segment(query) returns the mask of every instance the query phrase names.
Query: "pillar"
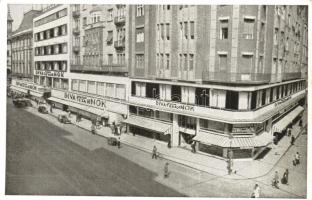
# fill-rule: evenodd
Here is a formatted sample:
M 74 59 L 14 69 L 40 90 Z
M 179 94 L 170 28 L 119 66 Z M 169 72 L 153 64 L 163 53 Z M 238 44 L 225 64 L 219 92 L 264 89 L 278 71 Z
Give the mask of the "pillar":
M 177 114 L 173 114 L 173 119 L 171 140 L 172 147 L 180 145 L 179 144 L 179 129 L 178 120 L 178 116 Z

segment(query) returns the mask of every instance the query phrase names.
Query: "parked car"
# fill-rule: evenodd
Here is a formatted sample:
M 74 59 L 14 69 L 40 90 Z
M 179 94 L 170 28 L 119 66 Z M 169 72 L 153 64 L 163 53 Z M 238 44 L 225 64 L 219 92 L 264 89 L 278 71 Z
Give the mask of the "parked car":
M 109 145 L 116 146 L 117 144 L 117 139 L 114 137 L 109 137 L 107 141 Z
M 21 108 L 27 107 L 28 106 L 32 106 L 32 105 L 29 99 L 23 98 L 14 98 L 12 101 L 15 106 Z
M 67 115 L 63 114 L 59 114 L 61 115 L 58 115 L 58 121 L 65 124 L 69 124 L 72 122 L 68 119 Z
M 39 104 L 38 111 L 39 112 L 45 114 L 49 113 L 48 112 L 48 109 L 46 104 L 41 104 L 40 106 Z

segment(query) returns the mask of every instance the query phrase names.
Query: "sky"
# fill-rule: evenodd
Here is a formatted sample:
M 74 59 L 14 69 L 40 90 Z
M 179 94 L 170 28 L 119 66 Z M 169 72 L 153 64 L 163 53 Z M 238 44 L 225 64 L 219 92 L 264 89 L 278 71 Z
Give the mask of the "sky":
M 8 5 L 10 9 L 11 15 L 14 21 L 13 22 L 13 31 L 17 29 L 19 26 L 23 18 L 24 13 L 25 13 L 33 8 L 36 9 L 41 9 L 41 4 L 8 4 Z

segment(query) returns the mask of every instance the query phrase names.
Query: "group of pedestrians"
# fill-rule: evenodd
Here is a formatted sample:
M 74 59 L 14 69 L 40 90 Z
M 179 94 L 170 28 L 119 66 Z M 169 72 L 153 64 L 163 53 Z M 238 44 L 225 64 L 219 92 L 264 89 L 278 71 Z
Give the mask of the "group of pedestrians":
M 168 178 L 169 176 L 169 164 L 167 161 L 164 166 L 164 178 Z M 156 159 L 160 156 L 159 155 L 157 151 L 157 147 L 154 145 L 152 152 L 152 159 Z

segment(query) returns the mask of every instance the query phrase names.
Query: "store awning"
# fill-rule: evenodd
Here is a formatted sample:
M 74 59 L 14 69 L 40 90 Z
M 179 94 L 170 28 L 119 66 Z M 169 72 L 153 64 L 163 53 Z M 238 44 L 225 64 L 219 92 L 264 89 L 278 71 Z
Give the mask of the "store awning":
M 298 106 L 284 117 L 277 122 L 272 126 L 272 131 L 275 132 L 281 132 L 295 119 L 298 115 L 304 111 L 304 108 L 302 106 Z
M 271 141 L 272 143 L 272 137 L 268 135 L 270 134 L 267 132 L 263 132 L 261 135 L 253 137 L 233 137 L 231 140 L 229 137 L 218 135 L 204 131 L 199 131 L 195 137 L 194 136 L 193 140 L 198 141 L 205 144 L 218 146 L 223 147 L 244 148 L 249 148 L 267 146 Z
M 41 98 L 42 96 L 43 98 L 43 93 L 39 93 L 31 91 L 30 90 L 30 95 Z
M 20 88 L 15 86 L 11 86 L 10 89 L 13 90 L 20 92 L 25 93 L 27 94 L 27 90 L 25 89 Z
M 136 126 L 146 129 L 154 131 L 161 133 L 168 134 L 170 134 L 170 131 L 168 131 L 171 126 L 171 124 L 164 123 L 157 120 L 155 120 L 147 118 L 134 116 L 130 116 L 129 118 L 123 121 L 125 123 Z
M 94 114 L 102 117 L 109 118 L 109 116 L 107 112 L 107 111 L 91 107 L 90 107 L 85 111 L 87 111 Z

